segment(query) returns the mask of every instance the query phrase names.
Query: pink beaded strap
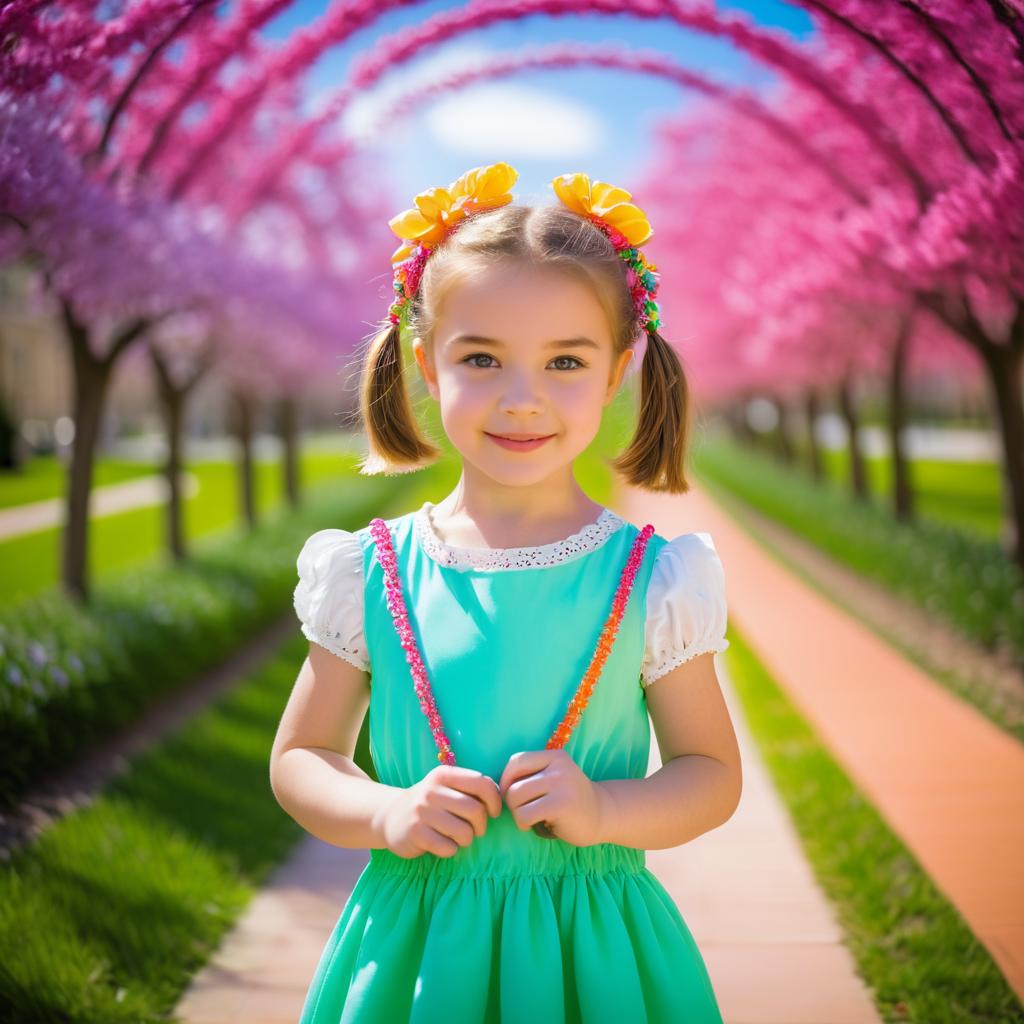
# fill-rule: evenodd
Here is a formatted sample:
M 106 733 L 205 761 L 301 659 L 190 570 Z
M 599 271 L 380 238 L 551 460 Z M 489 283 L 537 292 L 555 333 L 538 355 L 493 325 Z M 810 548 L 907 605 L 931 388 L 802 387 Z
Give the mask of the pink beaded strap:
M 445 732 L 405 606 L 391 534 L 384 519 L 377 517 L 370 522 L 370 532 L 377 546 L 377 556 L 385 574 L 386 599 L 411 671 L 420 705 L 428 719 L 438 750 L 438 760 L 449 765 L 456 764 L 450 742 Z M 546 744 L 546 749 L 563 748 L 581 717 L 613 644 L 649 539 L 655 531 L 653 524 L 647 524 L 637 534 L 622 572 L 609 615 L 602 629 L 593 658 L 563 718 Z

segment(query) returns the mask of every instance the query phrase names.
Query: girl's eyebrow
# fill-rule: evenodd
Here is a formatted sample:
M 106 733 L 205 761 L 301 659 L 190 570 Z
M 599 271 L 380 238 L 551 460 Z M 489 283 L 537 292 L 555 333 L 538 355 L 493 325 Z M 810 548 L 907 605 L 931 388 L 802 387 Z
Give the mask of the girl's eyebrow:
M 583 336 L 573 338 L 549 341 L 542 347 L 549 349 L 564 347 L 586 347 L 600 350 L 600 346 L 593 339 Z M 498 339 L 493 339 L 482 336 L 467 334 L 462 334 L 453 339 L 448 343 L 453 347 L 460 344 L 477 344 L 488 345 L 499 348 L 505 347 L 503 342 Z

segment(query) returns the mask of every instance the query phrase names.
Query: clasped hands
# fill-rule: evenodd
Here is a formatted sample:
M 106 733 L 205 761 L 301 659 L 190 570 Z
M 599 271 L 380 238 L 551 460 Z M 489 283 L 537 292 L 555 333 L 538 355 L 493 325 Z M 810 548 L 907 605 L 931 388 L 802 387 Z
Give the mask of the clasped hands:
M 519 752 L 511 756 L 498 782 L 479 771 L 451 765 L 438 765 L 416 784 L 407 788 L 397 788 L 381 808 L 379 822 L 386 847 L 402 857 L 414 857 L 429 852 L 444 857 L 452 856 L 485 832 L 488 819 L 501 815 L 503 800 L 521 831 L 543 822 L 555 837 L 581 847 L 599 843 L 610 799 L 606 790 L 588 777 L 563 748 Z

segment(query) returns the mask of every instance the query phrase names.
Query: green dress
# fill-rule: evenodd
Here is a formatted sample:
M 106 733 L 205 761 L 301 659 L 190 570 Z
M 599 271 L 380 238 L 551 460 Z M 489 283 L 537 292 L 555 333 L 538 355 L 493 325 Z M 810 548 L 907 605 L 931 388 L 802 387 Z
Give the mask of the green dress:
M 386 849 L 372 849 L 322 953 L 307 993 L 299 1024 L 547 1024 L 561 1021 L 597 1024 L 711 1024 L 722 1019 L 702 956 L 673 899 L 646 866 L 644 850 L 608 843 L 580 847 L 518 828 L 506 806 L 482 835 L 448 859 L 428 853 L 405 859 Z M 459 765 L 482 771 L 498 781 L 512 753 L 543 748 L 586 671 L 638 528 L 605 508 L 597 519 L 565 540 L 528 548 L 474 549 L 445 545 L 433 528 L 429 504 L 389 521 L 405 602 L 446 733 Z M 610 654 L 566 751 L 592 780 L 642 778 L 647 774 L 651 735 L 644 686 L 691 656 L 726 649 L 723 573 L 709 535 L 690 533 L 671 540 L 652 534 Z M 295 605 L 305 636 L 370 672 L 369 747 L 381 783 L 411 787 L 439 763 L 434 740 L 385 599 L 384 576 L 368 526 L 356 531 L 322 530 L 310 537 L 299 556 Z

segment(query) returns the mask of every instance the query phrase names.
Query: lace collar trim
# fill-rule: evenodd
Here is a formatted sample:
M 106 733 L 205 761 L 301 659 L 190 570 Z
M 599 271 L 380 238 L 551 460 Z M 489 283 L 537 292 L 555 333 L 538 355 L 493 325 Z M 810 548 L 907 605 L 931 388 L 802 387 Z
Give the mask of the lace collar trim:
M 608 508 L 604 508 L 596 519 L 568 537 L 541 545 L 501 548 L 480 548 L 455 546 L 444 543 L 436 532 L 431 517 L 432 502 L 425 502 L 413 515 L 415 532 L 421 548 L 435 561 L 445 566 L 464 569 L 509 570 L 543 567 L 569 561 L 601 546 L 612 534 L 623 526 L 626 521 Z

